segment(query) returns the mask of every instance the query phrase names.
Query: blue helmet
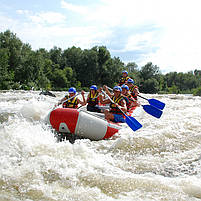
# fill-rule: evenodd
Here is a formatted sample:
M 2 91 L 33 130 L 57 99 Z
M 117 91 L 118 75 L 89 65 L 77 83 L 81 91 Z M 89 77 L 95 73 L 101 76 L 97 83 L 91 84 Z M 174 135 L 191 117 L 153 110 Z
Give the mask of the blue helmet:
M 113 89 L 113 90 L 118 91 L 120 91 L 121 93 L 122 89 L 120 86 L 115 86 Z
M 69 88 L 68 92 L 71 93 L 76 93 L 76 89 L 74 87 L 70 87 L 72 88 Z
M 122 74 L 125 73 L 128 75 L 128 73 L 125 69 L 124 71 L 123 69 Z
M 131 83 L 134 84 L 134 80 L 130 78 L 127 80 L 127 83 Z
M 125 88 L 123 89 L 129 90 L 129 87 L 127 85 L 123 84 L 121 87 L 122 89 Z
M 97 90 L 97 86 L 95 85 L 93 85 L 89 88 L 92 90 Z

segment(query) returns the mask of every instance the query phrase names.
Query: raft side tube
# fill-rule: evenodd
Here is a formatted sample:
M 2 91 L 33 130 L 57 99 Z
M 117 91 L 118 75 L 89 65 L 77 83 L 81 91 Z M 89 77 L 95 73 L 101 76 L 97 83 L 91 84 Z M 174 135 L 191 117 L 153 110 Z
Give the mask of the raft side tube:
M 69 133 L 74 134 L 80 137 L 87 138 L 93 140 L 98 140 L 110 138 L 122 128 L 121 126 L 115 123 L 106 121 L 106 120 L 89 113 L 84 111 L 77 111 L 76 109 L 58 108 L 52 111 L 51 111 L 47 118 L 52 127 L 53 128 L 57 131 L 61 133 Z
M 75 133 L 76 135 L 88 138 L 92 140 L 98 140 L 103 139 L 106 133 L 107 129 L 107 121 L 104 120 L 97 117 L 84 112 L 85 111 L 80 111 L 77 124 L 76 126 Z

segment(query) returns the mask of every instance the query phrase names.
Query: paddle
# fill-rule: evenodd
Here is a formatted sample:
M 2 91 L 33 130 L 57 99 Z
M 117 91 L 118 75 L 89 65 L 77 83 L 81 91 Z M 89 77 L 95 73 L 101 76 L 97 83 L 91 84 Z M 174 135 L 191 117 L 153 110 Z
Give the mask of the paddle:
M 134 131 L 135 131 L 141 128 L 142 126 L 134 117 L 128 116 L 124 113 L 118 105 L 117 104 L 118 109 L 123 113 L 126 118 L 126 122 L 129 127 Z M 102 90 L 103 94 L 108 97 L 109 100 L 114 104 L 116 103 Z
M 154 99 L 148 99 L 139 95 L 138 96 L 148 101 L 150 105 L 151 105 L 161 110 L 163 110 L 165 106 L 165 103 L 162 102 L 158 100 Z
M 153 116 L 157 118 L 160 118 L 163 112 L 157 108 L 151 105 L 142 105 L 142 106 L 144 110 L 144 111 Z
M 163 112 L 157 108 L 151 105 L 142 105 L 142 106 L 144 110 L 144 111 L 153 116 L 157 118 L 160 118 Z M 109 87 L 108 88 L 109 90 L 113 90 Z

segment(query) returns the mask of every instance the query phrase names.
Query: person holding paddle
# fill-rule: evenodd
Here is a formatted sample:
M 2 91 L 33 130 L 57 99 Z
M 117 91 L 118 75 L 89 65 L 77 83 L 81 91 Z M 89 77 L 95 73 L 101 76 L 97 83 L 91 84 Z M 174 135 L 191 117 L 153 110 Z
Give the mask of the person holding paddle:
M 121 86 L 122 90 L 122 95 L 123 95 L 125 100 L 126 100 L 127 109 L 128 113 L 133 107 L 141 106 L 140 105 L 137 101 L 137 100 L 134 99 L 131 94 L 129 90 L 129 87 L 126 85 L 124 84 Z
M 83 100 L 82 102 L 78 97 L 77 99 L 77 95 L 78 95 L 80 94 L 76 94 L 76 89 L 74 87 L 70 87 L 68 91 L 69 95 L 67 95 L 59 101 L 57 105 L 56 106 L 60 105 L 61 103 L 62 105 L 62 107 L 65 108 L 78 108 L 78 104 L 81 104 L 83 107 L 85 104 L 85 99 L 84 94 L 86 93 L 82 90 L 81 92 Z
M 129 89 L 129 90 L 131 93 L 132 97 L 136 100 L 137 100 L 137 97 L 139 93 L 138 87 L 135 85 L 134 84 L 134 80 L 130 78 L 129 78 L 126 83 L 128 85 Z
M 128 76 L 128 72 L 125 70 L 123 70 L 122 73 L 122 75 L 119 81 L 119 84 L 118 85 L 120 86 L 126 83 L 127 81 L 130 77 Z
M 105 117 L 106 120 L 116 122 L 116 123 L 119 122 L 123 123 L 125 122 L 125 118 L 123 113 L 121 112 L 127 112 L 127 108 L 125 99 L 124 98 L 121 93 L 122 91 L 121 87 L 119 86 L 115 86 L 113 89 L 114 96 L 113 94 L 110 99 L 109 95 L 108 98 L 103 100 L 103 99 L 102 95 L 99 95 L 100 99 L 100 103 L 103 104 L 110 104 L 110 110 L 106 110 L 104 111 Z M 102 90 L 102 88 L 101 88 L 97 91 L 101 92 Z
M 99 106 L 99 92 L 97 91 L 97 87 L 96 85 L 92 85 L 90 88 L 90 91 L 87 97 L 87 102 L 86 100 L 87 107 L 87 111 L 94 112 L 96 112 L 101 113 L 101 109 L 97 106 Z

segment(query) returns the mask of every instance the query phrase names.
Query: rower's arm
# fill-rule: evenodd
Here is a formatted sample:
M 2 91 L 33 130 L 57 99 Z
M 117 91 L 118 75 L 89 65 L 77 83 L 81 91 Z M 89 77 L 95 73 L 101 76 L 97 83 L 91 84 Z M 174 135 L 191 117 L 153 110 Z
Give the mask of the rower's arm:
M 108 99 L 103 99 L 103 97 L 100 93 L 99 95 L 100 103 L 103 104 L 109 104 L 111 101 Z
M 111 98 L 113 94 L 109 91 L 107 86 L 105 84 L 103 87 L 107 95 L 109 95 L 110 99 Z
M 57 104 L 57 106 L 58 106 L 64 102 L 64 101 L 68 99 L 65 97 L 61 99 Z
M 82 102 L 79 98 L 78 100 L 78 104 L 81 104 L 82 106 L 86 105 L 86 102 L 84 94 L 85 94 L 85 93 L 82 89 L 81 93 L 83 100 Z
M 121 104 L 118 104 L 118 105 L 123 112 L 127 112 L 127 109 L 126 102 L 127 101 L 123 100 L 119 103 Z

